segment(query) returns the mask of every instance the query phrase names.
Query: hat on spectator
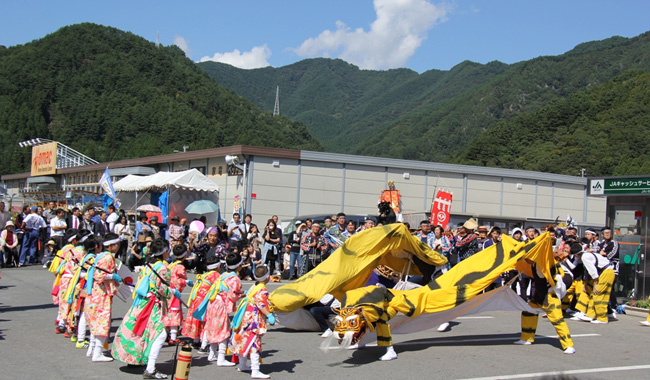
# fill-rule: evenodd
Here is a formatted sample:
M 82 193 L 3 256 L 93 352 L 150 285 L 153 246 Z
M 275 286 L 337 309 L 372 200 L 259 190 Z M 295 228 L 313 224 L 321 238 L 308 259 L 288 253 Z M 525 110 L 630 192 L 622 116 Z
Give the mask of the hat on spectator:
M 467 229 L 472 230 L 476 229 L 478 227 L 478 223 L 477 222 L 474 218 L 469 218 L 463 225 L 463 227 Z
M 50 240 L 45 244 L 48 246 L 55 246 L 57 245 L 55 241 L 54 240 Z
M 480 226 L 477 230 L 477 232 L 488 232 L 488 230 L 487 226 Z
M 293 224 L 295 225 L 299 225 L 303 223 L 299 220 L 298 220 Z
M 177 215 L 176 215 L 172 217 L 171 220 L 180 220 L 179 216 Z
M 36 206 L 32 206 L 30 207 L 31 211 L 37 211 L 38 209 L 38 207 Z
M 5 228 L 10 226 L 14 227 L 15 226 L 13 222 L 10 220 L 6 222 Z
M 154 239 L 150 236 L 148 236 L 145 238 L 145 242 L 152 242 L 153 240 Z

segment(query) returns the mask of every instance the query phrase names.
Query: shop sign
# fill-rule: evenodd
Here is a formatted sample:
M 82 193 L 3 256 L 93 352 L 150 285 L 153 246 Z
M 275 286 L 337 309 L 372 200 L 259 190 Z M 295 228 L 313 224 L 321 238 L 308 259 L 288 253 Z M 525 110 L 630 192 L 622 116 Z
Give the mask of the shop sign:
M 608 195 L 631 194 L 650 194 L 650 177 L 643 178 L 623 178 L 601 179 L 591 179 L 589 185 L 590 195 Z
M 39 145 L 32 147 L 31 177 L 38 176 L 56 174 L 56 163 L 57 159 L 56 155 L 57 149 L 57 141 L 45 144 Z

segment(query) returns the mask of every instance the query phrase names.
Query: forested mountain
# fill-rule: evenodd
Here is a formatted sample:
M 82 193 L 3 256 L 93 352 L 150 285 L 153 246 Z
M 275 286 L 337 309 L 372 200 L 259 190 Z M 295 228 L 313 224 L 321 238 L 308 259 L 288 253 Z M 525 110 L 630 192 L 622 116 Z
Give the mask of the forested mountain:
M 158 47 L 138 36 L 114 28 L 86 23 L 62 28 L 56 32 L 28 44 L 0 49 L 0 139 L 2 146 L 0 157 L 0 174 L 28 171 L 31 152 L 18 146 L 19 141 L 39 137 L 59 141 L 99 161 L 105 161 L 168 153 L 187 144 L 191 150 L 240 144 L 316 150 L 323 149 L 302 123 L 283 117 L 272 117 L 271 112 L 261 110 L 245 99 L 219 85 L 209 77 L 176 47 Z
M 459 157 L 461 163 L 474 165 L 521 169 L 577 175 L 581 168 L 586 168 L 588 176 L 617 175 L 638 175 L 650 173 L 650 93 L 650 73 L 639 70 L 631 70 L 592 89 L 574 94 L 565 99 L 555 100 L 537 111 L 522 115 L 512 120 L 498 123 L 472 141 Z
M 244 70 L 213 62 L 199 64 L 219 83 L 245 97 L 264 109 L 273 110 L 276 86 L 280 86 L 280 106 L 282 114 L 303 121 L 328 151 L 422 160 L 457 162 L 468 159 L 461 154 L 469 143 L 498 122 L 537 110 L 553 101 L 592 88 L 632 69 L 650 70 L 650 32 L 634 38 L 613 37 L 602 41 L 583 43 L 563 55 L 542 57 L 510 65 L 494 62 L 484 65 L 466 61 L 447 71 L 433 70 L 420 74 L 407 70 L 368 71 L 338 60 L 318 59 L 306 60 L 285 67 Z

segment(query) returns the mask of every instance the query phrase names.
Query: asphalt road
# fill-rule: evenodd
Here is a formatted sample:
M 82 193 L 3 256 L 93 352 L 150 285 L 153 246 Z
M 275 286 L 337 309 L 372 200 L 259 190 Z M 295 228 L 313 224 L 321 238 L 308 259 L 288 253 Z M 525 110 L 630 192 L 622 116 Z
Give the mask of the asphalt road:
M 517 347 L 511 343 L 519 338 L 520 315 L 512 312 L 492 312 L 457 319 L 452 322 L 451 330 L 443 333 L 432 330 L 414 334 L 393 336 L 399 359 L 389 362 L 381 362 L 376 359 L 384 353 L 383 349 L 371 346 L 357 351 L 340 350 L 323 353 L 319 348 L 319 334 L 310 332 L 293 332 L 280 326 L 272 327 L 263 340 L 264 347 L 262 371 L 270 374 L 273 379 L 396 379 L 477 379 L 490 378 L 511 379 L 554 378 L 561 373 L 568 379 L 646 379 L 650 377 L 650 360 L 649 353 L 650 328 L 638 324 L 646 316 L 628 314 L 607 325 L 594 325 L 589 323 L 568 321 L 577 351 L 574 355 L 564 355 L 550 322 L 540 318 L 535 345 Z M 93 363 L 67 339 L 54 333 L 53 321 L 57 310 L 51 301 L 52 274 L 38 266 L 2 270 L 0 284 L 0 379 L 140 379 L 144 368 L 127 366 L 119 362 Z M 248 378 L 248 374 L 242 374 L 231 368 L 219 368 L 194 352 L 190 379 L 208 379 L 225 376 L 229 379 Z M 171 373 L 174 347 L 164 347 L 158 361 L 158 368 L 165 373 Z M 129 306 L 116 298 L 113 315 L 113 333 L 118 326 Z M 271 284 L 269 288 L 274 289 L 278 284 Z M 250 282 L 243 285 L 246 290 Z

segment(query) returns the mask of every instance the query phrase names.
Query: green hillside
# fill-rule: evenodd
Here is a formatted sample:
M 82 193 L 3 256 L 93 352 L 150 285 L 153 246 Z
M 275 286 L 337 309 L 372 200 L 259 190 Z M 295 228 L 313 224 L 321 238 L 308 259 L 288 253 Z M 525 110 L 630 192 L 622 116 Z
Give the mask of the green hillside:
M 592 89 L 572 95 L 566 99 L 556 100 L 540 110 L 495 125 L 487 132 L 474 139 L 459 157 L 461 163 L 484 166 L 521 169 L 577 175 L 581 167 L 585 168 L 589 176 L 650 174 L 650 85 L 650 73 L 637 70 L 632 70 Z
M 316 150 L 323 149 L 302 123 L 283 117 L 272 117 L 271 112 L 261 110 L 248 101 L 214 82 L 176 47 L 158 47 L 138 36 L 113 28 L 87 23 L 65 27 L 43 38 L 24 45 L 0 49 L 0 141 L 4 142 L 0 159 L 0 175 L 29 170 L 30 151 L 18 147 L 18 141 L 39 137 L 59 141 L 99 161 L 105 161 L 169 153 L 188 144 L 191 150 L 240 144 Z
M 276 86 L 280 86 L 280 106 L 282 114 L 303 121 L 328 151 L 411 159 L 450 162 L 458 162 L 460 154 L 469 143 L 498 122 L 537 110 L 553 101 L 594 87 L 631 69 L 650 71 L 650 32 L 634 38 L 613 37 L 605 40 L 585 43 L 562 55 L 541 57 L 511 65 L 495 62 L 484 65 L 466 61 L 447 71 L 434 70 L 419 74 L 405 69 L 382 71 L 361 70 L 340 60 L 312 59 L 279 68 L 241 70 L 228 65 L 211 62 L 199 64 L 219 83 L 245 97 L 264 109 L 273 110 Z

